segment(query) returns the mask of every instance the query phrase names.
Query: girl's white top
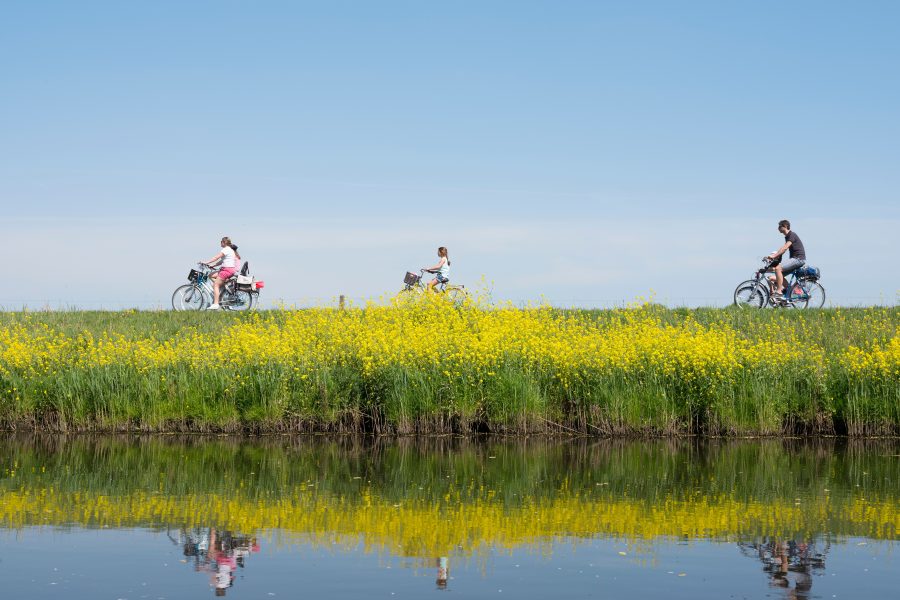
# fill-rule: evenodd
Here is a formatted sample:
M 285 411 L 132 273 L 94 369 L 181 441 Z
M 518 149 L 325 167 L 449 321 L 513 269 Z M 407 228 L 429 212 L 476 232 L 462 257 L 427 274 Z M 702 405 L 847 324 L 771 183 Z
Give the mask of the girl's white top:
M 236 260 L 235 252 L 230 246 L 226 246 L 220 251 L 223 255 L 222 268 L 236 268 L 235 258 Z
M 449 277 L 450 267 L 449 260 L 445 257 L 441 257 L 440 263 L 439 272 L 443 277 Z

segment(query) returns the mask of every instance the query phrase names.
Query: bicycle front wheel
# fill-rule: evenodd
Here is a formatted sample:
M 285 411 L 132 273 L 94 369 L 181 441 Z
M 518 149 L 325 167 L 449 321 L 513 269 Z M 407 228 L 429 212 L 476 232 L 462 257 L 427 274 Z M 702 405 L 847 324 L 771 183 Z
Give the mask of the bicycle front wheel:
M 397 298 L 403 300 L 408 300 L 415 299 L 422 295 L 425 290 L 421 287 L 417 285 L 413 286 L 408 286 L 398 292 Z
M 741 308 L 761 308 L 768 303 L 768 292 L 756 280 L 748 280 L 738 285 L 734 293 L 734 304 Z
M 804 293 L 804 298 L 805 302 L 801 306 L 805 308 L 822 308 L 825 302 L 825 290 L 818 282 L 810 280 L 801 281 L 800 283 Z
M 172 299 L 172 308 L 177 311 L 198 310 L 203 309 L 206 303 L 206 297 L 202 290 L 198 287 L 192 284 L 186 284 L 177 288 L 173 294 Z

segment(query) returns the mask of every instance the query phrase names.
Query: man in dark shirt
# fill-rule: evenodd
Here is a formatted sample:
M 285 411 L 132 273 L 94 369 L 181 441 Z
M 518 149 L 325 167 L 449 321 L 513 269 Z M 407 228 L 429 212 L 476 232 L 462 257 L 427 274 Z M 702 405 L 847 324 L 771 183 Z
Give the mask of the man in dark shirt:
M 776 276 L 775 287 L 778 294 L 783 293 L 784 281 L 784 276 L 803 266 L 806 262 L 805 250 L 802 242 L 796 233 L 790 230 L 791 226 L 789 220 L 780 220 L 778 226 L 778 230 L 784 235 L 785 243 L 768 257 L 775 260 L 789 250 L 789 258 L 782 261 L 773 268 Z

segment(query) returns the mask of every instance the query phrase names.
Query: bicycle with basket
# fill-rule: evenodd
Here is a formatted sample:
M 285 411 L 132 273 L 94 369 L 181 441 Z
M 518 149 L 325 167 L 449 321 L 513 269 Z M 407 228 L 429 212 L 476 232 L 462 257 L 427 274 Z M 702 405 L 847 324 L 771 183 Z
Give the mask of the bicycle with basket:
M 423 280 L 425 273 L 436 273 L 432 270 L 420 269 L 418 273 L 410 272 L 406 273 L 404 279 L 404 287 L 400 292 L 401 297 L 408 296 L 420 295 L 428 292 L 427 287 Z M 442 282 L 435 285 L 435 291 L 439 293 L 444 294 L 446 298 L 455 304 L 459 305 L 465 302 L 467 296 L 467 292 L 464 285 L 452 285 L 448 282 Z
M 189 283 L 178 287 L 174 292 L 172 298 L 172 306 L 175 311 L 203 310 L 212 304 L 214 295 L 211 277 L 217 270 L 204 263 L 198 263 L 197 268 L 189 270 L 188 279 Z M 225 310 L 243 311 L 248 310 L 258 303 L 259 292 L 265 285 L 263 281 L 256 281 L 254 277 L 249 274 L 249 264 L 245 263 L 240 274 L 234 275 L 223 284 L 220 290 L 220 307 Z

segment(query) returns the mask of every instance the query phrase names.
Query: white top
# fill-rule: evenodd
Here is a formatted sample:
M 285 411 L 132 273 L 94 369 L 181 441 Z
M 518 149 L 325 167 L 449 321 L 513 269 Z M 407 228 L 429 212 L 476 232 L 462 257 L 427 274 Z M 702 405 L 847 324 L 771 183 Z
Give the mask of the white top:
M 440 274 L 444 277 L 449 277 L 450 267 L 448 259 L 445 257 L 440 257 L 439 265 L 441 265 L 438 270 Z
M 229 246 L 225 246 L 221 251 L 224 256 L 223 258 L 222 265 L 223 268 L 235 268 L 236 266 L 235 259 L 236 261 L 235 251 Z

